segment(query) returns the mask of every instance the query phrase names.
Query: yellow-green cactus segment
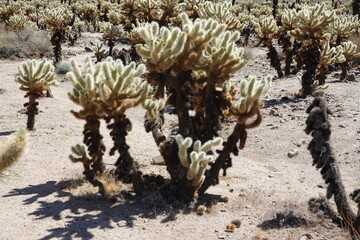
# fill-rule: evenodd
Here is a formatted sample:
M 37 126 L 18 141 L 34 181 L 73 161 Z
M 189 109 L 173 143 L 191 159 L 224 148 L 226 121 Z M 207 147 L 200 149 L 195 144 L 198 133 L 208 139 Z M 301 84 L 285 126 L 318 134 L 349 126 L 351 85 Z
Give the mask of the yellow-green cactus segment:
M 334 47 L 330 47 L 330 46 L 329 42 L 326 42 L 322 51 L 321 52 L 320 60 L 319 65 L 321 67 L 325 67 L 325 68 L 332 65 L 336 63 L 341 63 L 345 61 L 346 60 L 344 55 L 343 52 L 343 48 L 340 46 Z
M 26 129 L 22 128 L 21 127 L 17 133 L 12 135 L 9 139 L 0 143 L 0 172 L 4 171 L 6 169 L 16 162 L 23 154 L 25 151 L 27 143 L 27 133 Z
M 104 116 L 104 114 L 96 103 L 100 96 L 100 89 L 103 78 L 104 80 L 104 76 L 102 73 L 100 64 L 97 64 L 95 69 L 89 57 L 87 57 L 85 67 L 85 76 L 82 75 L 80 70 L 75 61 L 71 59 L 71 72 L 67 73 L 67 77 L 73 84 L 73 91 L 68 93 L 68 97 L 75 103 L 81 106 L 83 110 L 76 112 L 72 110 L 72 114 L 76 117 L 80 119 L 84 119 L 88 116 L 97 116 L 100 118 Z
M 336 16 L 336 17 L 329 27 L 329 31 L 333 37 L 337 40 L 345 41 L 349 39 L 351 35 L 355 33 L 359 27 L 360 26 L 360 22 L 357 16 L 339 15 L 341 16 Z
M 71 148 L 73 155 L 69 155 L 70 160 L 75 163 L 78 162 L 86 163 L 90 163 L 92 160 L 88 153 L 88 149 L 86 145 L 84 144 L 76 144 L 75 146 L 71 147 Z
M 230 78 L 231 74 L 236 72 L 242 68 L 247 62 L 243 57 L 243 49 L 237 47 L 235 42 L 240 38 L 240 33 L 237 31 L 226 31 L 212 41 L 210 43 L 204 52 L 202 58 L 198 61 L 202 64 L 199 64 L 199 69 L 195 68 L 195 70 L 202 71 L 209 80 L 214 82 L 216 85 L 221 86 Z
M 129 108 L 137 105 L 144 101 L 148 92 L 148 87 L 146 83 L 141 81 L 141 75 L 145 74 L 146 67 L 142 64 L 136 67 L 135 62 L 132 62 L 128 65 L 124 66 L 121 60 L 114 61 L 109 57 L 106 61 L 101 63 L 102 70 L 104 74 L 104 78 L 100 93 L 99 106 L 108 114 L 116 114 L 114 115 L 122 114 Z
M 31 92 L 35 92 L 39 94 L 44 91 L 50 89 L 51 86 L 57 86 L 59 85 L 56 80 L 56 74 L 54 70 L 54 66 L 49 62 L 45 60 L 40 61 L 36 60 L 29 60 L 21 64 L 18 69 L 20 76 L 15 79 L 15 81 L 21 84 L 20 90 Z
M 178 156 L 183 167 L 189 168 L 190 164 L 188 157 L 187 151 L 190 146 L 192 146 L 193 141 L 192 140 L 192 139 L 188 137 L 184 139 L 179 133 L 176 137 L 176 141 L 179 149 L 178 154 Z
M 330 24 L 334 21 L 335 15 L 335 11 L 325 10 L 325 4 L 317 4 L 314 6 L 307 6 L 297 13 L 298 24 L 297 28 L 291 31 L 290 34 L 291 36 L 300 41 L 312 39 L 313 40 L 322 39 L 324 35 L 326 30 L 328 29 Z
M 280 29 L 277 25 L 275 19 L 272 17 L 266 17 L 264 18 L 260 18 L 253 22 L 256 33 L 256 37 L 261 40 L 270 40 L 276 38 L 278 34 Z
M 50 30 L 52 32 L 56 32 L 60 30 L 69 30 L 68 27 L 64 27 L 64 23 L 65 24 L 71 21 L 71 16 L 66 9 L 62 7 L 57 7 L 59 8 L 54 8 L 44 13 L 44 22 Z
M 257 114 L 259 110 L 262 105 L 260 99 L 264 95 L 268 92 L 271 84 L 271 76 L 263 77 L 260 81 L 254 76 L 249 76 L 248 79 L 243 79 L 240 84 L 240 90 L 239 88 L 240 98 L 238 102 L 232 102 L 231 106 L 226 114 L 228 116 L 232 116 L 237 117 L 238 124 L 245 124 L 246 120 L 251 117 Z
M 149 115 L 152 119 L 156 119 L 158 115 L 159 112 L 164 109 L 166 104 L 167 98 L 166 94 L 165 97 L 160 99 L 156 99 L 152 94 L 152 96 L 145 100 L 142 105 L 147 111 Z
M 208 19 L 211 18 L 219 22 L 227 25 L 227 30 L 235 30 L 242 31 L 246 25 L 238 19 L 232 11 L 232 6 L 231 2 L 221 2 L 215 3 L 207 1 L 199 10 L 198 13 L 200 18 Z
M 347 62 L 351 60 L 351 59 L 356 57 L 360 57 L 360 52 L 357 52 L 357 45 L 350 41 L 349 41 L 342 43 L 343 53 Z
M 188 169 L 186 177 L 189 181 L 192 181 L 192 185 L 198 188 L 200 187 L 205 178 L 204 174 L 207 166 L 209 162 L 215 161 L 215 155 L 207 154 L 211 149 L 211 148 L 216 146 L 222 144 L 223 140 L 219 137 L 214 139 L 215 140 L 210 140 L 203 144 L 198 140 L 193 144 L 193 150 L 190 154 L 190 162 L 189 160 L 187 150 L 193 143 L 192 139 L 188 137 L 184 139 L 180 134 L 176 136 L 176 140 L 178 145 L 179 150 L 178 155 L 180 159 L 182 165 Z
M 101 30 L 103 32 L 103 36 L 102 37 L 104 41 L 115 41 L 122 36 L 122 34 L 119 28 L 119 27 L 116 26 L 110 23 L 104 23 Z
M 285 31 L 289 31 L 295 29 L 295 28 L 297 24 L 297 14 L 296 9 L 284 9 L 281 13 L 281 22 Z
M 177 60 L 177 64 L 180 66 L 183 71 L 187 71 L 191 69 L 197 64 L 199 60 L 202 56 L 203 52 L 208 46 L 210 42 L 215 38 L 219 36 L 224 32 L 226 28 L 226 24 L 222 24 L 212 19 L 196 19 L 193 23 L 185 13 L 179 15 L 182 21 L 182 30 L 186 33 L 187 37 L 184 49 L 181 54 Z
M 137 32 L 142 39 L 144 40 L 145 44 L 138 44 L 136 48 L 140 56 L 145 59 L 148 70 L 158 72 L 162 72 L 172 66 L 175 61 L 176 57 L 182 52 L 185 44 L 186 39 L 186 35 L 177 27 L 170 29 L 163 27 L 160 29 L 158 22 L 152 22 L 151 24 L 147 24 L 138 28 Z

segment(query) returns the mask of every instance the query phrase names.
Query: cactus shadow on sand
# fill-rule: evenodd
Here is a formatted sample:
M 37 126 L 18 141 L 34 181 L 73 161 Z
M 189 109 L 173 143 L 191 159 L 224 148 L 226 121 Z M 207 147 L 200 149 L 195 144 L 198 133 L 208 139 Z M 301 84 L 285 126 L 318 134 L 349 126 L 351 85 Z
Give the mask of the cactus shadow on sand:
M 23 205 L 29 205 L 36 204 L 40 206 L 37 209 L 27 214 L 36 220 L 51 219 L 58 222 L 58 227 L 47 229 L 48 232 L 38 238 L 42 240 L 53 239 L 91 239 L 95 237 L 90 229 L 111 229 L 117 227 L 122 227 L 131 228 L 135 226 L 135 221 L 140 217 L 143 219 L 155 219 L 160 215 L 164 218 L 160 223 L 164 223 L 175 220 L 178 213 L 186 214 L 191 212 L 190 208 L 183 208 L 180 206 L 155 206 L 148 201 L 148 199 L 143 199 L 135 196 L 128 192 L 122 192 L 121 200 L 113 198 L 107 198 L 99 196 L 97 194 L 81 197 L 75 196 L 68 192 L 62 190 L 71 185 L 72 181 L 63 181 L 59 182 L 53 181 L 49 181 L 45 183 L 37 185 L 30 185 L 24 188 L 18 188 L 14 189 L 1 197 L 8 198 L 12 198 L 20 196 L 28 196 L 23 201 Z M 56 195 L 49 200 L 49 196 Z

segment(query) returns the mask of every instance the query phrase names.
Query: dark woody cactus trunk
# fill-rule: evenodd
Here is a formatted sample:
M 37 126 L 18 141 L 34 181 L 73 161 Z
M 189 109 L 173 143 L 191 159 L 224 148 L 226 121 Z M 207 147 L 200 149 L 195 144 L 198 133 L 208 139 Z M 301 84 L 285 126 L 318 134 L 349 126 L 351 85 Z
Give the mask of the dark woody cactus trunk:
M 38 107 L 37 109 L 38 102 L 36 102 L 36 100 L 39 96 L 38 94 L 34 93 L 30 93 L 29 96 L 29 102 L 24 104 L 25 107 L 27 107 L 27 109 L 26 113 L 28 117 L 27 120 L 27 129 L 30 130 L 34 130 L 35 119 L 35 115 L 39 114 L 38 113 Z
M 270 63 L 272 67 L 276 69 L 279 78 L 281 78 L 283 77 L 283 73 L 281 69 L 281 62 L 280 62 L 278 54 L 276 50 L 271 41 L 272 40 L 269 40 L 265 42 L 265 44 L 268 48 L 269 52 L 267 54 L 270 59 Z
M 118 179 L 123 181 L 126 183 L 132 183 L 135 191 L 137 194 L 141 194 L 144 189 L 142 174 L 139 169 L 139 165 L 130 154 L 129 150 L 129 146 L 126 142 L 126 137 L 131 128 L 131 123 L 129 119 L 124 115 L 121 115 L 104 118 L 108 124 L 107 128 L 111 129 L 110 134 L 114 142 L 114 146 L 110 151 L 110 155 L 113 155 L 117 150 L 120 155 L 118 159 L 115 164 L 116 165 L 116 169 L 115 173 Z
M 355 16 L 358 15 L 360 19 L 360 0 L 353 0 L 352 7 L 353 11 L 353 15 Z
M 275 20 L 276 18 L 278 6 L 278 0 L 273 0 L 273 7 L 272 14 L 274 18 Z
M 100 174 L 104 171 L 104 166 L 102 160 L 103 155 L 105 151 L 105 146 L 102 141 L 103 137 L 100 133 L 100 122 L 98 118 L 94 116 L 89 116 L 85 118 L 86 122 L 83 133 L 84 137 L 83 142 L 88 148 L 89 154 L 92 160 L 91 164 L 84 163 L 84 170 L 85 168 L 84 174 L 86 178 L 89 182 L 95 186 L 99 187 L 99 192 L 103 194 L 104 192 L 104 187 L 102 183 L 96 179 L 96 175 Z
M 51 42 L 53 46 L 54 55 L 55 59 L 55 63 L 59 63 L 61 61 L 62 53 L 61 43 L 63 39 L 63 35 L 65 35 L 60 31 L 56 31 L 52 36 L 51 38 Z
M 232 166 L 232 160 L 230 156 L 233 153 L 236 157 L 238 154 L 238 149 L 237 144 L 240 140 L 240 144 L 239 148 L 242 149 L 245 143 L 247 135 L 244 125 L 238 123 L 234 128 L 232 134 L 228 137 L 226 142 L 223 143 L 223 147 L 224 146 L 216 160 L 211 166 L 211 168 L 204 173 L 206 177 L 202 185 L 199 190 L 199 195 L 204 195 L 205 192 L 210 186 L 219 184 L 219 173 L 222 168 L 226 176 L 226 169 Z
M 320 50 L 318 46 L 318 44 L 311 44 L 307 49 L 307 50 L 303 52 L 303 57 L 305 64 L 305 68 L 306 68 L 305 72 L 302 77 L 302 95 L 304 96 L 311 95 L 313 90 L 313 86 L 316 75 L 316 70 L 320 60 L 320 54 L 321 56 Z

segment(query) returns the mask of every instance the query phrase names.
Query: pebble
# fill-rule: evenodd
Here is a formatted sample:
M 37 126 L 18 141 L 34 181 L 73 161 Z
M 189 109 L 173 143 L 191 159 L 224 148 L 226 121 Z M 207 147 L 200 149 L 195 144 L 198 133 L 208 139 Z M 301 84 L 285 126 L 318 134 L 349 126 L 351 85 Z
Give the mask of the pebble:
M 299 151 L 297 149 L 293 149 L 288 152 L 288 157 L 290 157 L 291 158 L 296 156 L 299 155 Z
M 274 126 L 276 125 L 273 126 L 270 128 L 271 130 L 276 129 L 278 129 L 278 126 Z
M 346 128 L 346 126 L 342 124 L 340 124 L 339 127 L 342 128 Z
M 326 188 L 327 186 L 327 184 L 323 183 L 321 183 L 316 186 L 319 188 Z
M 123 220 L 121 220 L 117 222 L 117 225 L 120 227 L 126 227 L 127 225 L 127 221 Z
M 220 236 L 219 234 L 218 239 L 225 239 L 225 236 L 221 235 Z

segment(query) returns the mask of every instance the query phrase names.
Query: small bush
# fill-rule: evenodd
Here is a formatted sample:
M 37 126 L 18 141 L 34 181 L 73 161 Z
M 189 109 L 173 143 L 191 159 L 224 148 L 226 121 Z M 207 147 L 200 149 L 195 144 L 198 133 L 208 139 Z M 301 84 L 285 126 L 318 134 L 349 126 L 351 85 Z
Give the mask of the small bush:
M 63 75 L 64 74 L 68 73 L 70 70 L 70 64 L 67 62 L 59 62 L 61 63 L 57 63 L 56 66 L 56 73 L 59 74 Z
M 51 44 L 49 39 L 44 33 L 36 31 L 30 28 L 18 31 L 6 31 L 0 26 L 0 58 L 9 58 L 13 57 L 26 58 L 41 57 L 50 56 L 52 53 Z

